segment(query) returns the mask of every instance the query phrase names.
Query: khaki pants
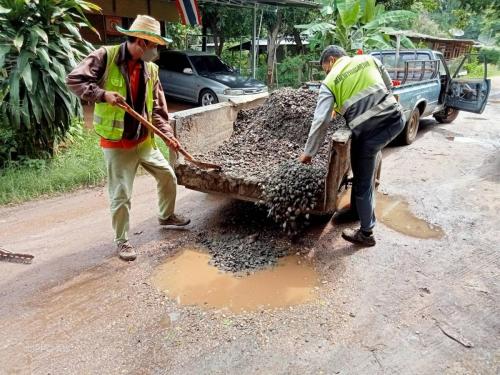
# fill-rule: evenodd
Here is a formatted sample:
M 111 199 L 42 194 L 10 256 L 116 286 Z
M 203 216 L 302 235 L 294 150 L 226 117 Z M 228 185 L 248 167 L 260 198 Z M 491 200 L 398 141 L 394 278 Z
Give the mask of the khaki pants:
M 156 179 L 159 204 L 159 219 L 166 219 L 174 212 L 176 195 L 176 178 L 173 169 L 158 149 L 153 147 L 150 139 L 149 139 L 132 148 L 128 149 L 120 149 L 104 148 L 103 150 L 107 171 L 109 196 L 111 208 L 112 224 L 115 234 L 115 242 L 118 243 L 128 240 L 129 218 L 132 190 L 134 180 L 139 164 Z

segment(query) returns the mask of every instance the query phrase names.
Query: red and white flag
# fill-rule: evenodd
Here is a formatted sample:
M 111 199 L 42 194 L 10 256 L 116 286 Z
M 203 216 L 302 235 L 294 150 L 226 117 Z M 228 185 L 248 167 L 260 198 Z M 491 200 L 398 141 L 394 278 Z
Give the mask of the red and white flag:
M 182 20 L 182 23 L 186 25 L 201 25 L 201 17 L 197 2 L 197 0 L 176 0 L 176 4 L 177 8 Z

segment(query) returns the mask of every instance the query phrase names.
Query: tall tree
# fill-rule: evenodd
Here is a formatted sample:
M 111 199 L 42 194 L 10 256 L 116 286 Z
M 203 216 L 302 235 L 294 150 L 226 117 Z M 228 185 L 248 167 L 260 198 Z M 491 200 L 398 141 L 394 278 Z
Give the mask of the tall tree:
M 268 8 L 264 10 L 263 17 L 263 24 L 267 32 L 267 84 L 272 87 L 275 80 L 274 73 L 274 69 L 277 57 L 277 51 L 283 39 L 287 37 L 293 38 L 300 53 L 304 53 L 304 48 L 300 34 L 300 31 L 295 28 L 296 24 L 304 21 L 308 21 L 313 19 L 315 15 L 312 11 L 303 8 L 283 7 L 277 7 L 275 8 Z
M 202 28 L 205 34 L 209 30 L 214 40 L 215 52 L 219 57 L 223 50 L 225 42 L 230 39 L 249 35 L 251 32 L 251 22 L 252 18 L 250 9 L 246 8 L 206 4 L 202 4 L 200 8 L 202 15 Z

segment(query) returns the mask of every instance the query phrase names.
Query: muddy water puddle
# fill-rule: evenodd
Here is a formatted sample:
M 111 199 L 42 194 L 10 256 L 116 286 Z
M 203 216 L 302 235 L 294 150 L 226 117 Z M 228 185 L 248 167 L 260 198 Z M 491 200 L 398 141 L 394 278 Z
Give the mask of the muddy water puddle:
M 424 239 L 438 239 L 444 236 L 443 230 L 438 226 L 433 225 L 415 215 L 411 210 L 408 203 L 402 197 L 385 195 L 377 191 L 376 198 L 376 203 L 375 212 L 377 220 L 390 228 L 401 233 L 412 237 Z M 342 197 L 338 206 L 341 208 L 346 207 L 349 203 L 350 191 L 347 191 Z
M 319 281 L 318 275 L 312 266 L 297 256 L 290 256 L 279 259 L 278 263 L 275 267 L 258 271 L 252 274 L 243 276 L 224 272 L 209 264 L 210 256 L 194 248 L 186 248 L 178 255 L 158 267 L 152 277 L 154 285 L 182 305 L 197 305 L 207 308 L 226 308 L 234 312 L 251 311 L 304 304 L 315 299 L 315 288 Z

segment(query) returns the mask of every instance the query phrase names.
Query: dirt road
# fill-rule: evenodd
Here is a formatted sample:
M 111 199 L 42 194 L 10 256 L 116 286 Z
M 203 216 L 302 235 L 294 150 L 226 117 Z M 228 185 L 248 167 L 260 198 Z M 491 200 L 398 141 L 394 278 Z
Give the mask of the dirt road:
M 342 228 L 331 224 L 318 225 L 308 233 L 309 247 L 315 250 L 314 266 L 319 278 L 312 302 L 297 306 L 235 314 L 223 309 L 206 309 L 196 306 L 181 306 L 155 288 L 151 278 L 156 268 L 185 245 L 189 245 L 197 233 L 218 225 L 221 210 L 232 204 L 221 198 L 179 188 L 178 210 L 194 219 L 186 230 L 164 230 L 156 225 L 156 199 L 154 181 L 146 175 L 136 180 L 132 209 L 132 240 L 140 249 L 137 262 L 127 264 L 114 258 L 106 196 L 101 188 L 12 207 L 0 208 L 0 246 L 13 251 L 35 254 L 33 265 L 0 263 L 0 374 L 118 374 L 484 374 L 498 374 L 500 370 L 500 287 L 498 282 L 500 274 L 500 96 L 497 91 L 482 116 L 464 113 L 451 125 L 438 125 L 431 119 L 422 120 L 418 140 L 409 147 L 391 147 L 385 150 L 381 189 L 392 197 L 404 197 L 414 215 L 442 228 L 445 237 L 425 240 L 402 234 L 381 223 L 377 227 L 377 247 L 361 250 L 344 242 L 339 235 Z

